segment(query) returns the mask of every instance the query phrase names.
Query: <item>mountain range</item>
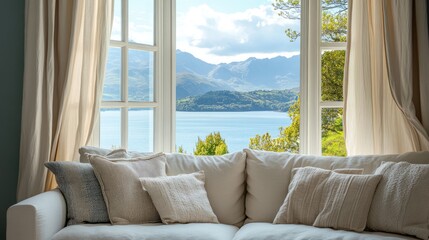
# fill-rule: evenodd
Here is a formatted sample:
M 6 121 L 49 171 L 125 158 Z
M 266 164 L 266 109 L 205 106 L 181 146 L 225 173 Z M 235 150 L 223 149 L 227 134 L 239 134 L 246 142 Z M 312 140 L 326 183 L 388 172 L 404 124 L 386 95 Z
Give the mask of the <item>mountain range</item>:
M 299 56 L 295 56 L 288 58 L 280 56 L 273 58 L 258 59 L 256 58 L 249 58 L 244 61 L 228 63 L 212 64 L 203 61 L 195 57 L 189 53 L 176 50 L 176 90 L 178 99 L 188 96 L 199 95 L 209 91 L 230 90 L 244 92 L 258 90 L 290 89 L 299 87 L 299 79 L 300 63 Z M 191 94 L 187 89 L 194 89 Z
M 177 99 L 201 95 L 209 92 L 226 90 L 231 91 L 246 92 L 258 90 L 272 90 L 291 89 L 299 87 L 299 70 L 300 63 L 299 56 L 295 56 L 288 58 L 280 56 L 272 58 L 259 59 L 255 58 L 249 58 L 244 61 L 216 64 L 211 64 L 197 58 L 189 53 L 178 50 L 176 52 L 176 93 Z M 129 87 L 128 89 L 129 99 L 133 101 L 151 101 L 153 98 L 153 74 L 152 70 L 153 62 L 153 56 L 151 53 L 138 50 L 130 50 L 128 54 L 128 71 Z M 119 48 L 110 48 L 107 62 L 103 96 L 103 100 L 120 100 L 121 53 Z
M 247 92 L 230 91 L 223 90 L 219 91 L 210 91 L 201 95 L 195 96 L 191 96 L 176 100 L 176 111 L 195 111 L 199 112 L 201 111 L 205 112 L 216 111 L 228 112 L 233 111 L 233 112 L 242 111 L 279 111 L 286 112 L 289 108 L 297 99 L 297 93 L 293 90 L 258 90 Z

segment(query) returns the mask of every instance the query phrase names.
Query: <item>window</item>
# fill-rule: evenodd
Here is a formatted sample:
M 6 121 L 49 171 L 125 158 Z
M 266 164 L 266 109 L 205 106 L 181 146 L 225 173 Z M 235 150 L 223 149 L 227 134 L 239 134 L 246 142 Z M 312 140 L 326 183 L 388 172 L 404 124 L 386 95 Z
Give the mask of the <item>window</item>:
M 169 22 L 171 18 L 171 1 L 149 0 L 114 0 L 114 17 L 110 45 L 107 62 L 100 113 L 99 127 L 95 133 L 96 144 L 104 148 L 126 148 L 130 150 L 148 152 L 164 150 L 168 151 L 171 147 L 171 136 L 172 117 L 169 113 L 171 108 L 171 70 L 171 54 L 168 50 L 172 42 L 171 24 Z
M 295 128 L 300 126 L 290 126 L 296 118 L 289 116 L 288 112 L 297 100 L 300 86 L 300 40 L 292 41 L 285 34 L 285 29 L 290 28 L 299 32 L 300 19 L 287 19 L 280 15 L 271 2 L 265 0 L 239 1 L 219 0 L 215 1 L 199 0 L 190 1 L 176 0 L 176 25 L 176 93 L 177 98 L 176 113 L 176 143 L 179 151 L 203 155 L 238 151 L 250 147 L 255 149 L 298 152 L 297 136 L 293 136 L 280 129 Z
M 346 43 L 347 25 L 347 16 L 348 4 L 347 0 L 329 1 L 326 0 L 318 1 L 302 0 L 303 10 L 303 18 L 307 19 L 301 30 L 303 35 L 302 42 L 303 46 L 308 46 L 302 48 L 303 61 L 302 62 L 302 83 L 301 94 L 302 98 L 301 105 L 301 135 L 302 145 L 301 152 L 306 153 L 320 155 L 346 155 L 342 123 L 343 101 L 343 81 Z
M 191 76 L 197 84 L 186 85 L 189 76 L 177 69 L 190 67 L 176 58 L 189 57 L 184 50 L 176 51 L 176 1 L 178 6 L 177 14 L 181 14 L 180 5 L 191 1 L 177 0 L 115 0 L 115 15 L 100 111 L 99 127 L 94 135 L 95 144 L 105 148 L 116 148 L 121 147 L 141 151 L 162 151 L 171 152 L 183 144 L 179 140 L 190 136 L 189 131 L 200 127 L 199 117 L 192 113 L 188 114 L 178 113 L 177 124 L 178 138 L 176 141 L 176 97 L 181 100 L 187 91 L 196 92 L 201 91 L 201 74 L 214 65 L 221 68 L 225 65 L 213 62 L 204 64 L 194 58 L 189 64 L 198 65 L 193 71 L 195 76 Z M 299 94 L 301 101 L 293 105 L 297 98 L 290 97 L 287 107 L 293 106 L 291 114 L 298 116 L 297 121 L 286 121 L 278 127 L 296 126 L 296 132 L 289 133 L 296 141 L 287 148 L 273 144 L 269 150 L 283 150 L 320 155 L 345 155 L 344 142 L 342 132 L 342 80 L 346 45 L 345 40 L 347 29 L 347 0 L 327 1 L 302 0 L 296 12 L 299 20 L 298 28 L 292 28 L 290 34 L 298 34 L 294 46 L 299 46 L 294 56 L 298 55 L 298 61 L 293 63 L 298 83 L 290 88 L 295 88 L 291 94 Z M 250 84 L 246 90 L 231 94 L 229 92 L 240 79 L 236 79 L 229 87 L 222 86 L 216 81 L 210 81 L 209 85 L 227 95 L 242 101 L 247 96 L 244 92 L 255 91 Z M 273 140 L 278 136 L 263 134 L 267 131 L 262 124 L 259 138 L 248 144 L 258 146 L 268 142 L 279 143 Z M 198 102 L 194 99 L 188 99 L 177 103 L 178 109 L 187 109 L 192 103 L 200 108 L 206 99 L 199 97 Z M 236 112 L 229 117 L 233 121 L 237 118 L 251 119 L 252 113 Z M 207 121 L 217 122 L 219 118 L 206 112 Z M 272 90 L 261 88 L 262 92 L 253 92 L 249 95 L 263 95 Z M 183 83 L 184 88 L 176 91 L 176 81 Z M 195 41 L 202 41 L 211 37 L 198 35 Z M 239 3 L 234 2 L 229 11 L 234 11 Z M 228 69 L 222 69 L 215 74 L 226 74 Z M 212 98 L 221 96 L 216 91 L 212 91 Z M 288 115 L 278 115 L 281 121 Z M 177 27 L 181 34 L 186 28 Z M 223 22 L 225 28 L 231 27 L 227 22 Z M 242 21 L 250 21 L 257 18 L 251 17 Z M 259 22 L 257 26 L 265 26 L 263 22 Z M 239 41 L 246 42 L 244 35 Z M 267 38 L 273 38 L 273 35 L 266 34 Z M 253 74 L 263 72 L 261 68 Z M 214 44 L 207 40 L 206 45 Z M 205 14 L 211 14 L 207 8 Z M 231 125 L 224 128 L 235 128 Z M 193 153 L 189 148 L 187 153 Z

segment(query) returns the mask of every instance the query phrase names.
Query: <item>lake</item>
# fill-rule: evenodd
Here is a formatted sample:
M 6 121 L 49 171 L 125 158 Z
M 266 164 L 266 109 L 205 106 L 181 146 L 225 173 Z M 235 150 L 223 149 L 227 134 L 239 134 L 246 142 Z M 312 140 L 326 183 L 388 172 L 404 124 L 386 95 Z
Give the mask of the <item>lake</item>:
M 242 112 L 184 112 L 178 111 L 176 114 L 176 146 L 182 146 L 187 153 L 192 153 L 199 136 L 202 140 L 209 134 L 217 130 L 227 143 L 229 152 L 239 151 L 247 147 L 249 143 L 249 139 L 257 134 L 261 134 L 269 132 L 273 138 L 279 135 L 279 127 L 290 125 L 291 120 L 285 112 L 262 111 Z M 128 150 L 151 151 L 153 147 L 152 139 L 153 139 L 153 110 L 129 110 L 129 123 Z M 101 111 L 100 134 L 100 146 L 104 148 L 120 147 L 120 111 Z

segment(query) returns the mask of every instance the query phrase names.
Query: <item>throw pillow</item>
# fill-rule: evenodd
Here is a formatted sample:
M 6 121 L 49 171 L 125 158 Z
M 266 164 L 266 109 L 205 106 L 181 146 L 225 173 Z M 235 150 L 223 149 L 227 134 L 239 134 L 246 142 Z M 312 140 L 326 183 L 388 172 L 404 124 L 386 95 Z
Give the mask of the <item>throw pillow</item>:
M 361 232 L 365 229 L 369 210 L 373 197 L 374 192 L 381 178 L 381 175 L 360 175 L 340 174 L 333 171 L 325 183 L 320 206 L 320 211 L 313 225 L 317 227 L 329 227 L 341 230 L 349 230 Z
M 332 171 L 311 167 L 305 167 L 303 168 L 296 168 L 292 170 L 293 177 L 289 186 L 289 191 L 273 222 L 275 224 L 298 224 L 313 225 L 314 222 L 319 212 L 319 205 L 322 195 L 324 184 Z
M 172 176 L 182 174 L 187 174 L 197 172 L 203 170 L 205 175 L 205 188 L 212 208 L 220 223 L 241 227 L 246 217 L 245 212 L 245 203 L 246 181 L 245 171 L 246 163 L 246 155 L 242 152 L 233 153 L 219 156 L 197 156 L 185 154 L 176 154 L 178 153 L 167 154 L 167 166 L 166 164 L 167 175 Z
M 135 158 L 145 156 L 153 155 L 155 153 L 147 152 L 142 152 L 128 151 L 125 149 L 117 149 L 113 150 L 109 149 L 105 149 L 96 147 L 88 146 L 84 146 L 79 149 L 80 157 L 80 162 L 83 163 L 89 163 L 89 155 L 98 155 L 103 156 L 110 159 L 124 159 Z
M 422 239 L 428 239 L 429 235 L 429 228 L 428 224 L 429 214 L 429 206 L 428 202 L 429 196 L 429 165 L 425 164 L 412 164 L 404 162 L 395 163 L 391 162 L 383 162 L 375 173 L 383 175 L 382 179 L 376 189 L 369 213 L 367 226 L 372 230 L 389 232 L 412 235 Z
M 140 178 L 143 188 L 148 191 L 157 210 L 160 215 L 162 222 L 166 224 L 177 223 L 219 223 L 217 218 L 213 211 L 208 199 L 206 190 L 204 186 L 205 182 L 205 176 L 203 171 L 201 171 L 196 173 L 173 176 L 153 178 Z
M 159 222 L 160 218 L 147 192 L 142 189 L 139 179 L 141 177 L 154 177 L 165 176 L 165 165 L 166 159 L 164 154 L 160 153 L 155 155 L 130 159 L 124 160 L 112 160 L 96 155 L 90 155 L 89 160 L 94 169 L 95 174 L 100 184 L 109 215 L 110 222 L 113 224 L 133 224 Z
M 104 201 L 99 183 L 90 164 L 71 162 L 49 162 L 44 165 L 54 174 L 59 187 L 65 198 L 67 206 L 67 211 L 68 225 L 84 223 L 104 223 L 109 222 L 106 206 Z

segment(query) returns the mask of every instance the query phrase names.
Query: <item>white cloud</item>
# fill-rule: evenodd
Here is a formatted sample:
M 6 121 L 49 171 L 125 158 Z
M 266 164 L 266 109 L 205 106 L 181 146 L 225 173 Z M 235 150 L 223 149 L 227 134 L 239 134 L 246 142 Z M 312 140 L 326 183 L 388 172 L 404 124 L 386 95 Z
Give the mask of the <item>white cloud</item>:
M 178 13 L 176 26 L 177 44 L 177 48 L 183 51 L 187 51 L 204 60 L 213 63 L 237 61 L 252 57 L 262 58 L 280 56 L 290 56 L 299 54 L 299 42 L 291 43 L 284 33 L 285 28 L 299 29 L 299 22 L 295 20 L 287 20 L 279 16 L 273 10 L 271 5 L 263 5 L 240 12 L 228 13 L 224 13 L 217 11 L 205 4 L 190 8 L 186 13 Z

